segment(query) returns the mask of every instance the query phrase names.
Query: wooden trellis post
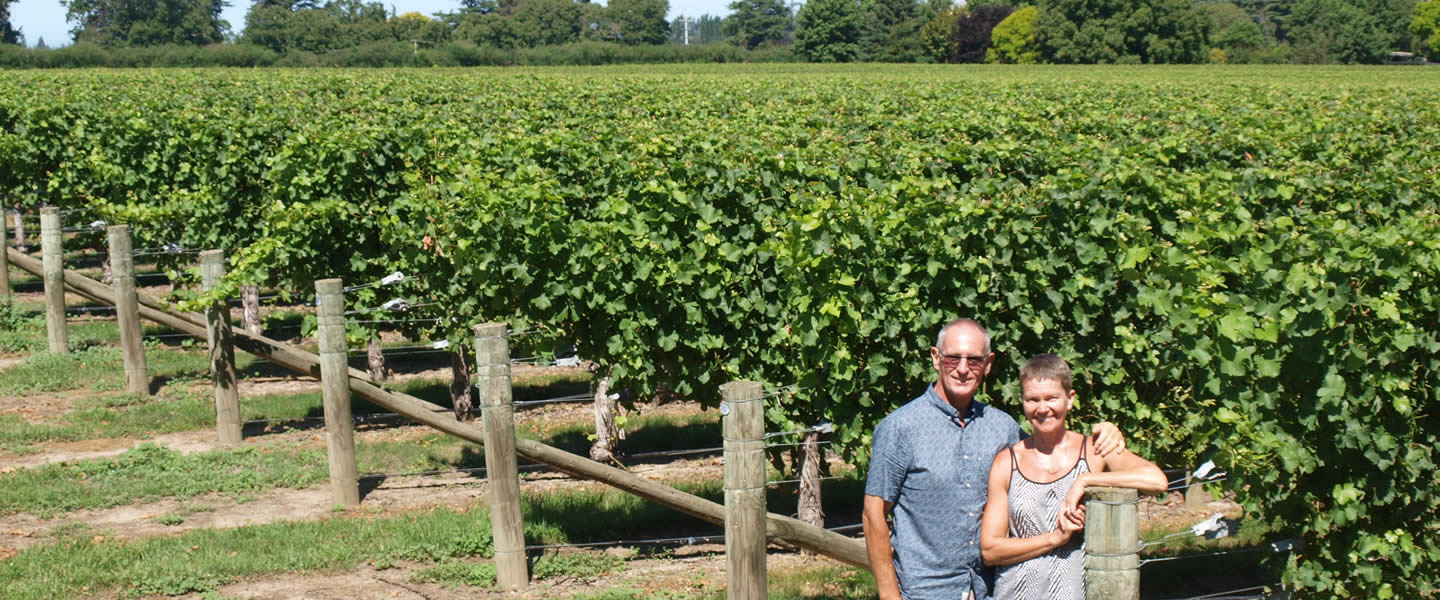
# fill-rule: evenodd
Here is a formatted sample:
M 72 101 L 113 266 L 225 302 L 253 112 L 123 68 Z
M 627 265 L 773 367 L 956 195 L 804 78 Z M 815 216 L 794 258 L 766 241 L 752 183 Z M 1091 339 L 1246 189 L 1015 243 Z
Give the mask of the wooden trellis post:
M 206 311 L 207 337 L 216 411 L 216 426 L 220 444 L 228 446 L 238 445 L 242 440 L 238 390 L 235 369 L 235 355 L 232 332 L 227 304 L 223 299 L 211 304 Z M 208 291 L 216 287 L 225 273 L 225 256 L 222 250 L 208 250 L 200 253 L 202 289 Z
M 315 282 L 318 308 L 317 317 L 319 344 L 319 357 L 332 501 L 340 506 L 351 507 L 359 505 L 358 470 L 356 462 L 349 381 L 348 352 L 344 314 L 343 288 L 341 279 L 326 279 Z
M 46 207 L 41 209 L 41 233 L 44 293 L 45 297 L 48 349 L 50 353 L 63 354 L 68 352 L 68 337 L 65 313 L 65 296 L 63 276 L 62 228 L 59 209 L 55 207 Z
M 766 545 L 766 494 L 763 387 L 759 382 L 738 381 L 725 384 L 721 389 L 723 402 L 721 406 L 723 441 L 725 512 L 725 532 L 727 559 L 727 600 L 764 600 L 767 596 Z
M 126 376 L 126 391 L 133 394 L 149 394 L 149 378 L 141 331 L 130 229 L 128 225 L 112 225 L 107 229 L 109 254 L 113 272 L 113 286 L 116 297 L 115 307 Z
M 1138 490 L 1127 488 L 1095 487 L 1087 489 L 1085 540 L 1086 550 L 1085 564 L 1086 598 L 1090 600 L 1139 600 L 1138 515 Z
M 478 400 L 481 406 L 485 445 L 486 471 L 489 489 L 497 582 L 502 589 L 522 589 L 528 586 L 528 574 L 520 499 L 510 375 L 508 340 L 508 325 L 504 323 L 486 323 L 474 327 Z

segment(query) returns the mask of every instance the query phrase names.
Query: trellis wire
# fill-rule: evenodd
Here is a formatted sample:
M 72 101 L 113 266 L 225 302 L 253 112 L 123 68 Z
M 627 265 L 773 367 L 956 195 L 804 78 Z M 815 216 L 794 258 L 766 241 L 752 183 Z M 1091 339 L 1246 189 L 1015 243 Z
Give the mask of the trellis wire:
M 414 308 L 437 305 L 441 303 L 437 302 L 425 302 L 414 304 L 404 304 L 400 307 L 388 308 L 381 306 L 364 309 L 360 309 L 345 311 L 343 315 L 348 316 L 356 314 L 367 314 L 377 312 L 386 312 L 407 311 Z
M 767 486 L 772 485 L 789 484 L 802 482 L 802 479 L 789 479 L 785 480 L 781 480 L 767 481 Z M 843 478 L 839 476 L 826 476 L 818 478 L 819 481 L 838 479 Z
M 1240 596 L 1235 595 L 1249 592 L 1260 591 L 1269 586 L 1260 585 L 1262 586 L 1254 586 L 1196 596 L 1165 599 L 1166 600 L 1256 600 L 1270 597 L 1263 594 L 1257 594 Z M 1281 585 L 1279 583 L 1270 585 Z
M 808 442 L 788 442 L 784 443 L 765 444 L 767 448 L 790 447 L 796 447 L 808 445 Z M 815 445 L 826 445 L 830 444 L 830 440 L 824 440 L 820 441 L 814 442 Z

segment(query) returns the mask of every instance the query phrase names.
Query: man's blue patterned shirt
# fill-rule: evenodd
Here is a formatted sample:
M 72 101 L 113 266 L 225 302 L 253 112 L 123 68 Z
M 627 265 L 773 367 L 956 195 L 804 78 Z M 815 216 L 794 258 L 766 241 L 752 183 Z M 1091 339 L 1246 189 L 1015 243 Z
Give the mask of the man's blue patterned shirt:
M 979 549 L 979 526 L 986 498 L 989 471 L 995 454 L 1020 440 L 1020 429 L 1012 416 L 974 400 L 963 417 L 936 394 L 932 384 L 925 393 L 888 415 L 875 430 L 865 493 L 894 503 L 891 530 L 894 562 L 903 597 L 907 600 L 956 599 L 973 589 L 976 599 L 989 598 L 993 572 L 982 564 Z M 957 417 L 964 420 L 964 428 L 957 424 Z

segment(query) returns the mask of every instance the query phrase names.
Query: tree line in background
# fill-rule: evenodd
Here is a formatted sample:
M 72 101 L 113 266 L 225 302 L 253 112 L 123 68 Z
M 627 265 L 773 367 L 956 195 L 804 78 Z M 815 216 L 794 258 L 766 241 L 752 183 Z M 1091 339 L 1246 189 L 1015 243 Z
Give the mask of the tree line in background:
M 188 60 L 241 65 L 570 64 L 633 62 L 767 60 L 992 63 L 1381 63 L 1391 51 L 1411 50 L 1440 60 L 1440 0 L 1041 0 L 1014 4 L 985 0 L 956 5 L 950 0 L 810 0 L 802 5 L 781 0 L 735 0 L 729 15 L 667 18 L 668 0 L 610 0 L 606 5 L 574 0 L 462 0 L 456 11 L 427 16 L 417 12 L 397 14 L 381 3 L 358 0 L 257 0 L 246 14 L 243 32 L 232 35 L 230 24 L 220 18 L 223 0 L 62 0 L 77 50 L 50 62 L 9 51 L 0 66 L 69 66 L 70 62 L 109 64 L 183 64 Z M 23 44 L 24 35 L 10 26 L 10 6 L 17 0 L 0 0 L 0 33 L 5 44 Z M 125 48 L 210 47 L 208 53 L 173 48 L 165 52 L 122 52 Z M 689 51 L 642 49 L 662 45 L 729 46 Z M 534 49 L 582 46 L 537 53 Z

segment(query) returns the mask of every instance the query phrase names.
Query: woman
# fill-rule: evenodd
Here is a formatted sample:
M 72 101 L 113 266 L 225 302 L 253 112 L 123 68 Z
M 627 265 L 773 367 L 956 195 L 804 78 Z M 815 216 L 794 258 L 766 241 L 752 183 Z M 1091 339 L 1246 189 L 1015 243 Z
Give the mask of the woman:
M 1021 369 L 1022 408 L 1033 430 L 1030 436 L 996 455 L 991 467 L 988 496 L 980 531 L 981 556 L 987 565 L 1001 566 L 994 593 L 998 600 L 1084 599 L 1084 554 L 1082 540 L 1074 535 L 1084 527 L 1085 515 L 1081 501 L 1087 486 L 1128 487 L 1151 493 L 1163 492 L 1167 484 L 1164 474 L 1156 465 L 1125 450 L 1106 458 L 1093 451 L 1084 435 L 1066 430 L 1065 418 L 1076 397 L 1069 367 L 1059 356 L 1049 354 L 1032 357 Z

